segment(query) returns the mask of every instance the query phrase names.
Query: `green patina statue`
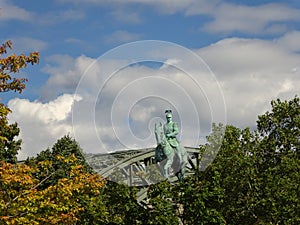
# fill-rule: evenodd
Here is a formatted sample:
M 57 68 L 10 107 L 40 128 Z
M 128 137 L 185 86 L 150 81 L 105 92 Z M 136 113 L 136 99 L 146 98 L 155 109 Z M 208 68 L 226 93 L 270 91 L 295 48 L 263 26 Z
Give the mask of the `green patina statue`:
M 172 121 L 172 110 L 167 110 L 165 111 L 167 122 L 163 127 L 161 123 L 159 125 L 155 124 L 155 132 L 157 143 L 158 145 L 156 149 L 156 153 L 155 157 L 157 162 L 161 162 L 164 160 L 166 160 L 163 170 L 163 174 L 165 178 L 169 179 L 171 166 L 173 166 L 173 170 L 176 174 L 179 180 L 183 180 L 185 171 L 185 167 L 187 162 L 187 154 L 186 149 L 181 146 L 178 141 L 176 137 L 179 131 L 177 123 Z M 179 166 L 173 164 L 175 153 L 178 158 Z
M 167 110 L 165 111 L 166 115 L 167 122 L 164 126 L 164 132 L 168 142 L 173 148 L 177 148 L 178 150 L 179 143 L 176 137 L 176 136 L 178 133 L 178 127 L 177 123 L 172 121 L 172 112 L 171 110 Z

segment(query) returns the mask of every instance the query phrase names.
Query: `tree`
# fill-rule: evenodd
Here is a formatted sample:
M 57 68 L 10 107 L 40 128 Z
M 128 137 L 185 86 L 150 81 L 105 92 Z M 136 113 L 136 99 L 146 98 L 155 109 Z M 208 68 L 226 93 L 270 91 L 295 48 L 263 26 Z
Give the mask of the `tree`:
M 18 73 L 22 68 L 26 68 L 28 64 L 35 64 L 39 62 L 39 52 L 33 52 L 28 56 L 23 54 L 19 55 L 12 54 L 4 58 L 2 56 L 7 53 L 7 49 L 12 49 L 12 41 L 7 41 L 0 46 L 0 93 L 4 92 L 13 91 L 21 93 L 25 87 L 25 83 L 27 82 L 27 78 L 18 78 L 12 77 L 12 74 Z M 7 116 L 10 111 L 4 104 L 0 103 L 0 160 L 4 160 L 8 162 L 16 162 L 16 156 L 20 148 L 21 144 L 21 140 L 14 140 L 19 134 L 19 128 L 17 127 L 17 123 L 12 124 L 8 124 Z
M 206 170 L 196 175 L 197 179 L 187 185 L 181 190 L 182 196 L 182 203 L 184 207 L 183 216 L 189 221 L 195 221 L 196 215 L 201 220 L 200 224 L 212 224 L 211 220 L 220 222 L 224 221 L 228 224 L 299 224 L 300 219 L 298 213 L 300 211 L 299 190 L 300 176 L 299 172 L 300 168 L 299 149 L 300 145 L 299 126 L 300 128 L 299 118 L 300 114 L 299 99 L 300 98 L 296 97 L 289 101 L 272 101 L 272 110 L 260 116 L 257 122 L 258 129 L 251 132 L 249 128 L 241 129 L 229 125 L 225 126 L 225 132 L 221 147 L 215 160 L 208 166 Z M 218 144 L 215 137 L 223 127 L 213 125 L 213 133 L 207 138 L 208 143 L 200 149 L 203 152 L 208 151 Z M 215 212 L 208 216 L 203 212 Z
M 300 168 L 300 159 L 299 155 L 300 145 L 300 102 L 297 96 L 288 101 L 274 100 L 270 103 L 272 107 L 271 111 L 259 116 L 257 123 L 260 142 L 258 147 L 255 152 L 255 166 L 258 172 L 257 176 L 262 180 L 258 199 L 257 212 L 259 220 L 263 223 L 278 224 L 299 224 L 300 220 L 299 214 L 300 208 L 299 192 L 300 176 L 299 172 Z
M 274 155 L 274 153 L 280 155 L 285 155 L 291 153 L 296 153 L 299 157 L 300 153 L 300 99 L 296 96 L 295 98 L 289 101 L 283 101 L 283 102 L 279 99 L 271 101 L 272 108 L 271 112 L 267 112 L 264 114 L 259 116 L 257 123 L 258 131 L 260 135 L 263 140 L 262 141 L 267 143 L 272 148 L 264 149 L 263 153 L 267 158 L 268 154 Z
M 153 224 L 160 225 L 167 224 L 165 225 L 178 224 L 179 222 L 179 215 L 177 214 L 178 206 L 175 202 L 174 199 L 176 193 L 173 186 L 167 181 L 164 181 L 150 186 L 148 194 L 149 199 L 148 216 L 148 223 L 145 224 Z
M 18 160 L 16 156 L 18 152 L 21 148 L 21 140 L 15 140 L 15 136 L 16 138 L 18 136 L 20 131 L 17 125 L 17 123 L 9 124 L 8 123 L 7 116 L 10 111 L 9 109 L 0 103 L 0 161 L 4 160 L 4 161 L 12 163 L 14 163 Z
M 93 171 L 92 169 L 85 160 L 81 149 L 77 141 L 68 135 L 65 135 L 56 142 L 51 149 L 47 149 L 39 153 L 35 158 L 27 159 L 25 163 L 32 166 L 40 162 L 47 161 L 51 162 L 52 167 L 46 168 L 40 167 L 38 172 L 35 173 L 36 178 L 40 180 L 40 181 L 48 177 L 46 181 L 38 188 L 45 188 L 49 186 L 57 183 L 59 179 L 65 178 L 69 178 L 72 167 L 71 166 L 79 165 L 83 166 L 84 171 L 88 173 L 92 173 Z M 65 163 L 60 160 L 61 157 L 67 158 L 71 156 L 75 156 L 77 160 L 73 162 L 76 163 L 73 165 L 69 163 Z M 47 176 L 52 175 L 49 177 Z
M 177 215 L 186 224 L 243 224 L 247 225 L 260 224 L 298 224 L 300 220 L 298 213 L 300 209 L 299 192 L 300 175 L 299 142 L 299 118 L 300 114 L 299 100 L 297 97 L 289 101 L 272 101 L 272 111 L 258 117 L 258 130 L 252 131 L 248 128 L 242 129 L 229 125 L 213 125 L 212 133 L 207 137 L 208 143 L 200 148 L 200 152 L 210 161 L 210 156 L 214 154 L 214 148 L 220 146 L 219 152 L 213 162 L 208 167 L 204 161 L 206 169 L 188 178 L 183 182 L 176 185 L 152 188 L 149 195 L 154 198 L 149 202 L 154 202 L 152 211 L 153 221 L 163 221 L 159 212 L 165 207 L 167 213 L 166 218 L 176 214 L 181 206 L 181 213 Z M 218 138 L 222 132 L 224 136 L 221 145 Z
M 53 145 L 52 150 L 52 155 L 55 156 L 60 155 L 58 156 L 68 157 L 72 155 L 73 155 L 77 158 L 77 162 L 83 166 L 87 170 L 85 171 L 90 172 L 92 171 L 92 169 L 85 160 L 83 152 L 77 141 L 74 139 L 69 135 L 66 135 L 61 138 Z
M 74 163 L 77 159 L 73 156 L 67 158 L 61 157 L 60 159 L 62 163 L 70 164 L 71 169 L 69 178 L 62 178 L 54 185 L 48 186 L 47 188 L 40 190 L 38 188 L 45 180 L 40 181 L 34 177 L 34 173 L 39 169 L 36 167 L 32 167 L 25 164 L 11 164 L 3 162 L 0 167 L 0 224 L 81 224 L 82 214 L 85 210 L 86 205 L 92 205 L 94 199 L 101 195 L 101 188 L 104 186 L 105 182 L 100 175 L 87 173 L 84 171 L 83 166 Z M 101 224 L 107 223 L 107 213 L 104 205 L 99 204 L 96 209 L 100 211 L 94 213 L 98 215 L 97 221 Z M 40 167 L 51 168 L 51 162 L 47 161 L 43 161 L 38 163 Z
M 77 167 L 81 168 L 80 176 L 90 176 L 94 175 L 98 177 L 99 181 L 103 180 L 99 175 L 95 175 L 93 171 L 86 162 L 79 144 L 73 138 L 68 135 L 65 135 L 56 142 L 51 149 L 47 149 L 41 152 L 34 158 L 27 159 L 25 163 L 30 166 L 38 168 L 32 174 L 40 183 L 36 190 L 42 191 L 48 189 L 51 187 L 59 185 L 61 181 L 69 180 L 73 178 L 73 169 Z M 80 205 L 81 209 L 76 217 L 77 221 L 71 224 L 107 224 L 113 220 L 107 210 L 111 208 L 109 203 L 107 207 L 104 191 L 104 188 L 107 186 L 94 188 L 89 183 L 82 180 L 82 185 L 87 188 L 91 188 L 90 192 L 77 192 L 75 196 L 77 205 Z M 63 160 L 61 159 L 70 158 L 76 158 L 76 160 Z M 44 166 L 45 162 L 51 164 L 51 166 Z
M 203 156 L 208 158 L 215 153 L 216 147 L 219 148 L 218 154 L 212 163 L 207 166 L 205 160 L 204 162 L 206 169 L 197 173 L 189 178 L 179 185 L 179 190 L 178 195 L 183 208 L 183 221 L 187 224 L 254 224 L 256 219 L 252 212 L 253 209 L 252 204 L 256 200 L 253 196 L 249 183 L 255 177 L 252 168 L 251 154 L 250 153 L 255 145 L 255 138 L 247 127 L 243 130 L 230 125 L 213 124 L 212 128 L 212 132 L 207 138 L 208 141 L 206 145 L 201 146 L 200 150 Z M 223 135 L 222 142 L 220 145 L 220 135 Z
M 123 225 L 130 224 L 148 224 L 149 220 L 150 220 L 149 216 L 146 210 L 142 206 L 137 203 L 136 199 L 136 195 L 137 189 L 134 187 L 130 187 L 124 184 L 117 183 L 108 181 L 106 185 L 103 190 L 103 198 L 106 205 L 108 209 L 109 217 L 110 224 L 125 224 Z
M 21 70 L 19 69 L 26 68 L 28 64 L 32 64 L 33 65 L 39 62 L 39 53 L 37 52 L 32 52 L 29 56 L 23 55 L 25 54 L 17 55 L 13 54 L 6 57 L 7 58 L 2 58 L 2 55 L 7 53 L 7 48 L 12 49 L 12 43 L 11 41 L 7 41 L 0 46 L 0 66 L 1 64 L 0 71 L 0 92 L 14 91 L 17 92 L 21 93 L 26 86 L 25 84 L 28 80 L 25 78 L 13 78 L 11 74 L 15 74 Z

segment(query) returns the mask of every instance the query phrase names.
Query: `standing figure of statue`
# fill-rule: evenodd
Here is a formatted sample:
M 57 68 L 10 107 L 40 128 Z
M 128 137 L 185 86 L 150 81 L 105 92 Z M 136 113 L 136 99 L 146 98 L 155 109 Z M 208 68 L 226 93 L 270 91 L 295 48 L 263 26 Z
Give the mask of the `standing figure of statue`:
M 185 148 L 180 145 L 176 137 L 178 133 L 178 127 L 177 123 L 172 121 L 172 110 L 165 110 L 167 122 L 163 125 L 160 123 L 155 125 L 155 134 L 157 142 L 157 146 L 155 152 L 155 162 L 161 162 L 164 160 L 166 160 L 164 165 L 163 172 L 164 177 L 168 179 L 170 174 L 171 167 L 175 173 L 180 181 L 182 181 L 184 177 L 186 164 L 187 164 L 187 152 Z M 177 157 L 176 163 L 173 163 L 174 158 L 175 154 Z
M 184 175 L 185 171 L 185 167 L 186 163 L 185 156 L 186 154 L 185 149 L 182 148 L 179 143 L 176 137 L 176 136 L 179 132 L 178 125 L 177 123 L 172 121 L 172 111 L 170 110 L 166 110 L 165 112 L 167 121 L 164 126 L 164 132 L 167 140 L 171 147 L 174 148 L 179 160 L 180 166 L 180 170 L 178 174 L 179 180 L 183 180 Z
M 172 121 L 172 110 L 165 110 L 167 122 L 163 125 L 160 123 L 155 125 L 155 135 L 157 142 L 157 146 L 155 152 L 155 162 L 161 162 L 164 160 L 166 160 L 164 165 L 163 172 L 164 177 L 168 179 L 170 174 L 170 169 L 173 168 L 173 172 L 175 172 L 179 180 L 182 181 L 184 177 L 186 164 L 187 164 L 187 152 L 185 148 L 180 145 L 176 137 L 178 133 L 178 127 L 177 123 Z M 179 160 L 176 160 L 176 163 L 173 163 L 175 154 Z
M 166 124 L 164 126 L 164 133 L 167 139 L 167 140 L 172 147 L 177 148 L 178 148 L 179 144 L 178 140 L 177 140 L 176 136 L 179 132 L 178 131 L 178 127 L 177 123 L 172 121 L 172 111 L 170 110 L 166 110 L 165 112 L 166 116 L 166 120 L 167 120 Z
M 158 163 L 165 161 L 163 164 L 164 164 L 163 169 L 163 176 L 168 179 L 170 178 L 169 175 L 170 170 L 172 166 L 175 153 L 174 149 L 172 147 L 167 140 L 167 139 L 164 133 L 163 125 L 160 122 L 159 124 L 155 124 L 155 134 L 157 142 L 157 146 L 155 150 L 155 161 Z

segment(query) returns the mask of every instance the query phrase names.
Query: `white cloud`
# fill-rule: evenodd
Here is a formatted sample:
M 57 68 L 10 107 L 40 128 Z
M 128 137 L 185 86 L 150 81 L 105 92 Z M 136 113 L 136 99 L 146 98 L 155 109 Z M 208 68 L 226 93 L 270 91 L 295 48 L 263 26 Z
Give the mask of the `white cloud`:
M 130 118 L 135 121 L 142 122 L 151 120 L 150 119 L 151 113 L 155 112 L 155 107 L 153 106 L 144 107 L 140 105 L 136 105 L 132 110 L 130 113 Z
M 105 74 L 106 71 L 110 71 L 112 67 L 113 68 L 117 67 L 120 62 L 113 60 L 105 60 L 100 63 L 97 62 L 97 59 L 91 58 L 83 55 L 76 58 L 73 58 L 68 55 L 54 55 L 47 58 L 48 65 L 43 68 L 43 72 L 50 74 L 50 76 L 46 83 L 42 88 L 41 98 L 43 101 L 52 100 L 56 98 L 58 94 L 67 93 L 74 93 L 78 84 L 80 81 L 84 83 L 83 85 L 89 90 L 98 90 L 100 85 L 103 83 L 102 76 L 98 76 L 99 73 Z M 88 79 L 81 79 L 84 77 L 88 77 Z
M 125 1 L 121 0 L 109 0 L 111 1 L 103 0 L 58 0 L 60 1 L 58 2 L 70 4 L 68 3 L 79 4 L 85 4 L 102 5 L 100 6 L 106 5 L 109 3 L 113 6 L 122 6 L 130 4 L 141 4 L 155 7 L 159 10 L 161 10 L 168 13 L 173 13 L 184 8 L 185 8 L 191 4 L 196 2 L 199 0 L 188 0 L 184 1 L 180 0 L 129 0 Z
M 141 17 L 140 16 L 137 12 L 132 12 L 128 10 L 121 9 L 117 9 L 111 12 L 112 17 L 120 23 L 137 24 L 141 23 L 142 21 Z
M 20 7 L 13 5 L 10 1 L 4 0 L 0 0 L 0 7 L 1 5 L 0 14 L 0 21 L 3 20 L 17 20 L 28 21 L 32 19 L 33 18 L 33 14 L 30 12 Z
M 96 60 L 85 56 L 81 56 L 75 59 L 67 55 L 54 55 L 46 59 L 50 63 L 42 71 L 51 75 L 50 77 L 42 89 L 42 94 L 41 99 L 44 100 L 54 99 L 58 94 L 63 93 L 73 93 L 81 77 L 84 73 L 86 69 L 89 65 Z
M 11 39 L 13 42 L 13 48 L 14 52 L 18 54 L 19 53 L 38 51 L 42 51 L 46 49 L 48 47 L 48 43 L 45 42 L 39 39 L 37 39 L 30 37 L 11 37 L 13 38 L 8 38 Z
M 221 85 L 225 96 L 228 113 L 228 121 L 238 126 L 254 126 L 258 115 L 263 113 L 270 108 L 270 102 L 272 99 L 281 98 L 287 99 L 292 98 L 300 92 L 300 74 L 298 69 L 300 65 L 300 58 L 299 54 L 291 53 L 289 48 L 283 48 L 281 44 L 273 41 L 265 41 L 256 39 L 243 39 L 233 38 L 223 40 L 215 44 L 202 49 L 198 50 L 199 55 L 203 57 L 216 75 Z
M 105 38 L 105 42 L 111 44 L 117 44 L 129 42 L 138 40 L 141 37 L 140 34 L 135 33 L 131 33 L 127 31 L 123 30 L 117 30 Z
M 287 31 L 291 22 L 300 22 L 300 9 L 291 7 L 286 4 L 271 3 L 269 4 L 258 4 L 250 6 L 246 4 L 237 4 L 219 0 L 206 1 L 204 0 L 189 0 L 185 1 L 179 0 L 129 0 L 125 1 L 119 0 L 109 1 L 109 6 L 116 9 L 116 19 L 126 17 L 126 14 L 121 11 L 126 6 L 134 6 L 138 4 L 148 7 L 152 7 L 157 11 L 163 14 L 169 14 L 180 13 L 186 16 L 205 16 L 211 19 L 200 28 L 203 30 L 214 33 L 225 33 L 238 32 L 260 34 L 281 34 Z M 85 4 L 91 4 L 94 6 L 108 6 L 108 0 L 89 0 L 85 1 L 79 0 L 61 0 L 62 3 Z M 133 14 L 129 14 L 128 19 L 133 22 L 138 21 L 140 11 L 138 10 Z
M 85 18 L 85 12 L 81 9 L 69 9 L 67 10 L 63 10 L 51 11 L 45 14 L 39 15 L 37 16 L 39 17 L 38 20 L 34 21 L 42 25 L 48 25 L 60 23 L 68 21 L 76 21 L 81 20 Z
M 222 97 L 218 93 L 218 85 L 204 64 L 199 66 L 200 61 L 193 61 L 193 57 L 161 47 L 157 51 L 146 46 L 140 50 L 147 55 L 169 55 L 162 67 L 150 67 L 143 64 L 136 64 L 125 57 L 133 53 L 129 51 L 119 52 L 115 58 L 105 57 L 101 60 L 82 56 L 74 59 L 68 56 L 56 55 L 49 59 L 49 65 L 43 70 L 51 75 L 44 88 L 48 90 L 53 90 L 53 94 L 48 103 L 33 102 L 17 99 L 10 101 L 9 106 L 13 111 L 12 119 L 19 122 L 24 142 L 24 148 L 23 155 L 35 153 L 44 146 L 48 146 L 61 136 L 74 130 L 74 136 L 86 152 L 107 152 L 120 149 L 155 146 L 155 140 L 153 132 L 155 122 L 164 122 L 164 110 L 170 108 L 175 112 L 174 120 L 178 121 L 181 129 L 180 136 L 182 143 L 186 145 L 196 146 L 210 131 L 211 122 L 216 122 L 226 114 L 229 123 L 240 127 L 249 126 L 254 127 L 257 116 L 270 108 L 270 100 L 278 98 L 284 99 L 291 98 L 300 92 L 300 56 L 284 43 L 287 37 L 293 44 L 299 35 L 291 35 L 280 38 L 275 41 L 233 38 L 225 39 L 214 44 L 194 51 L 204 59 L 214 73 L 222 89 L 225 98 L 226 112 L 220 107 L 215 107 L 222 103 Z M 73 102 L 72 98 L 69 94 L 57 97 L 58 93 L 72 92 L 76 91 L 82 100 Z M 72 103 L 73 105 L 73 122 L 70 117 Z
M 269 4 L 254 6 L 239 5 L 224 3 L 215 8 L 211 13 L 214 18 L 212 22 L 205 23 L 204 29 L 210 32 L 225 32 L 225 33 L 238 31 L 248 33 L 281 33 L 287 29 L 282 23 L 290 21 L 300 21 L 300 10 L 288 7 L 284 5 L 276 4 Z
M 44 14 L 38 14 L 34 12 L 29 11 L 25 9 L 15 5 L 10 1 L 4 0 L 0 0 L 0 21 L 3 20 L 20 20 L 26 22 L 30 22 L 35 24 L 46 25 L 59 23 L 67 21 L 76 21 L 81 20 L 85 18 L 85 14 L 83 10 L 79 9 L 71 9 L 54 11 Z
M 20 128 L 21 128 L 20 137 L 23 140 L 22 149 L 19 153 L 19 158 L 24 159 L 29 156 L 33 156 L 43 150 L 51 146 L 62 136 L 72 132 L 71 117 L 71 110 L 73 102 L 81 100 L 79 96 L 75 97 L 71 95 L 65 94 L 52 101 L 46 103 L 42 103 L 37 101 L 31 102 L 29 100 L 17 98 L 9 101 L 8 106 L 14 112 L 9 115 L 9 121 L 17 121 Z
M 286 34 L 275 41 L 278 45 L 280 45 L 284 48 L 289 50 L 293 52 L 299 52 L 300 50 L 300 31 L 293 31 L 286 33 Z
M 79 95 L 84 96 L 84 100 L 74 105 L 74 114 L 73 123 L 77 139 L 85 149 L 93 152 L 102 151 L 111 151 L 117 149 L 137 148 L 155 146 L 155 140 L 153 131 L 155 122 L 164 121 L 164 110 L 169 107 L 177 110 L 179 114 L 176 118 L 183 121 L 182 128 L 187 130 L 182 136 L 185 141 L 194 138 L 194 143 L 197 142 L 197 135 L 199 132 L 199 122 L 195 111 L 194 104 L 192 97 L 197 99 L 199 104 L 204 100 L 204 104 L 201 105 L 203 112 L 200 113 L 201 118 L 208 115 L 205 113 L 208 108 L 203 96 L 196 96 L 202 93 L 190 78 L 176 69 L 165 67 L 155 69 L 143 66 L 136 65 L 123 68 L 110 76 L 103 86 L 83 86 L 79 91 Z M 204 129 L 208 125 L 203 122 L 203 132 L 209 128 Z M 91 136 L 94 141 L 85 144 L 87 139 L 91 140 Z M 184 90 L 188 86 L 189 90 Z M 178 75 L 174 76 L 175 71 Z M 188 131 L 187 127 L 192 128 Z M 91 146 L 93 142 L 95 146 Z
M 59 13 L 57 17 L 59 17 L 60 21 L 62 20 L 69 21 L 71 20 L 72 21 L 80 20 L 84 18 L 85 16 L 86 15 L 82 12 L 84 11 L 71 9 L 70 10 L 66 10 Z
M 104 6 L 108 6 L 116 8 L 122 8 L 128 5 L 134 5 L 138 4 L 155 8 L 158 11 L 165 14 L 173 14 L 178 12 L 182 12 L 187 15 L 191 15 L 200 14 L 206 13 L 212 10 L 216 4 L 222 1 L 220 0 L 213 0 L 209 1 L 203 0 L 184 0 L 186 1 L 178 0 L 129 0 L 125 1 L 121 0 L 109 0 L 111 1 L 103 0 L 59 0 L 59 2 L 67 4 L 73 3 L 74 4 L 89 4 L 95 6 L 95 5 Z

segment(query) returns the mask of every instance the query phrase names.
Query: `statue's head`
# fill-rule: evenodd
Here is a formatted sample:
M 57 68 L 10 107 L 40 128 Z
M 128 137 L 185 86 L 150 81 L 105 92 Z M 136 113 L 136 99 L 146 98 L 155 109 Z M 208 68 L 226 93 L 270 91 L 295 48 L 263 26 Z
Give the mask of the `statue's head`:
M 172 120 L 172 110 L 165 110 L 166 117 L 167 121 L 168 121 Z

